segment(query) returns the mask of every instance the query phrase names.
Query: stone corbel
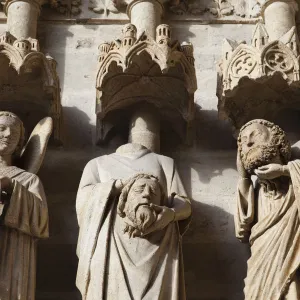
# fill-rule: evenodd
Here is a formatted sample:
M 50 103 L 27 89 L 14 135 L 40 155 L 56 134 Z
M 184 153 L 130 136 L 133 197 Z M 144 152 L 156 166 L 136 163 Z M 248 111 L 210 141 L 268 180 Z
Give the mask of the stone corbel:
M 219 66 L 219 76 L 217 92 L 219 100 L 218 108 L 220 118 L 230 120 L 235 128 L 238 129 L 249 120 L 257 118 L 261 118 L 268 119 L 274 117 L 281 109 L 288 108 L 300 108 L 299 91 L 300 84 L 299 65 L 299 41 L 296 28 L 295 19 L 295 14 L 297 10 L 297 5 L 295 1 L 278 1 L 274 0 L 265 2 L 262 8 L 262 14 L 264 22 L 257 24 L 253 33 L 251 45 L 248 45 L 244 42 L 238 43 L 234 41 L 225 40 L 223 46 L 222 60 Z
M 55 140 L 60 140 L 60 123 L 61 113 L 59 80 L 56 71 L 56 63 L 53 58 L 40 52 L 38 39 L 36 39 L 37 19 L 39 15 L 41 2 L 37 2 L 32 0 L 26 1 L 16 1 L 14 0 L 5 2 L 5 11 L 7 15 L 7 23 L 8 31 L 4 33 L 0 36 L 0 95 L 0 102 L 1 110 L 8 110 L 18 114 L 23 121 L 28 131 L 32 130 L 34 125 L 43 117 L 48 116 L 52 117 L 54 122 L 54 129 L 53 136 Z
M 123 110 L 121 118 L 114 118 L 114 125 L 120 121 L 126 119 L 126 109 L 140 102 L 148 102 L 157 107 L 163 119 L 170 121 L 176 131 L 180 133 L 181 137 L 185 140 L 194 115 L 194 93 L 197 87 L 194 65 L 193 46 L 189 43 L 181 43 L 171 40 L 171 31 L 169 26 L 164 24 L 157 26 L 155 37 L 150 26 L 138 35 L 136 25 L 128 24 L 124 26 L 122 38 L 108 43 L 104 43 L 99 46 L 100 53 L 96 87 L 97 91 L 97 103 L 96 108 L 98 124 L 97 129 L 99 142 L 104 141 L 112 125 L 105 121 L 106 117 L 119 110 Z M 138 19 L 133 18 L 136 24 L 140 23 Z M 184 120 L 184 127 L 181 126 L 181 120 Z M 145 29 L 141 23 L 139 28 Z

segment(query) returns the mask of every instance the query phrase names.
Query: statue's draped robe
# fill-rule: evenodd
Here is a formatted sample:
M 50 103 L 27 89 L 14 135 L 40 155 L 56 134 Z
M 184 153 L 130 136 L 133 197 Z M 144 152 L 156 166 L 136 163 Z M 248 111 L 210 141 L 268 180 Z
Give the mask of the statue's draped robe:
M 262 182 L 258 184 L 257 189 L 253 189 L 251 179 L 241 179 L 238 190 L 237 211 L 235 218 L 236 234 L 239 239 L 245 241 L 249 240 L 251 247 L 251 256 L 248 262 L 247 276 L 245 280 L 245 300 L 300 300 L 300 294 L 299 267 L 300 265 L 300 213 L 300 160 L 288 163 L 291 178 L 287 192 L 275 197 L 266 191 L 267 185 Z
M 4 213 L 1 217 L 0 234 L 0 300 L 35 300 L 36 268 L 36 245 L 37 239 L 48 237 L 48 213 L 46 200 L 42 184 L 37 176 L 15 167 L 9 167 L 0 169 L 0 176 L 6 176 L 12 179 L 13 183 L 13 190 L 8 205 L 5 206 Z
M 77 211 L 80 230 L 77 251 L 79 262 L 76 284 L 82 295 L 82 300 L 114 300 L 118 299 L 127 300 L 185 300 L 185 294 L 181 247 L 181 233 L 186 224 L 171 223 L 163 230 L 151 233 L 144 238 L 139 237 L 129 238 L 128 234 L 123 234 L 124 220 L 115 212 L 118 198 L 113 195 L 112 190 L 114 179 L 128 179 L 137 173 L 143 173 L 152 174 L 158 177 L 167 195 L 175 193 L 184 197 L 185 193 L 177 173 L 172 159 L 151 152 L 144 148 L 132 154 L 120 154 L 116 153 L 100 157 L 90 161 L 84 169 L 77 197 Z M 171 207 L 173 203 L 161 203 Z M 170 202 L 171 197 L 166 201 Z

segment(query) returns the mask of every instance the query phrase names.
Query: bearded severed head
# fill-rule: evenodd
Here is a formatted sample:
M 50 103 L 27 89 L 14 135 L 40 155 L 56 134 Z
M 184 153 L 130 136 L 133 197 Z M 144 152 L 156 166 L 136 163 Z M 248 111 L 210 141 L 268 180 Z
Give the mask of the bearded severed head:
M 142 233 L 148 228 L 156 221 L 157 215 L 155 210 L 151 206 L 150 204 L 161 205 L 164 198 L 164 194 L 163 189 L 159 182 L 157 177 L 151 175 L 143 174 L 137 174 L 131 179 L 123 189 L 120 196 L 119 200 L 118 209 L 118 213 L 121 217 L 129 219 L 131 224 Z
M 282 164 L 286 164 L 290 160 L 291 152 L 290 142 L 287 140 L 285 132 L 278 126 L 271 122 L 260 119 L 256 119 L 247 123 L 241 128 L 238 140 L 238 151 L 240 151 L 241 160 L 247 172 L 251 174 L 253 173 L 254 169 L 272 163 L 277 158 L 279 158 Z

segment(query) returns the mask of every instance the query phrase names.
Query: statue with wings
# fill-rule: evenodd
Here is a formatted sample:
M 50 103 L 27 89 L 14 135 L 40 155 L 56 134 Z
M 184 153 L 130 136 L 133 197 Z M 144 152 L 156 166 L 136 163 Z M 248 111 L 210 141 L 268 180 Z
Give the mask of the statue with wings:
M 40 121 L 36 126 L 26 143 L 24 143 L 24 127 L 22 121 L 14 114 L 10 112 L 0 111 L 0 230 L 0 294 L 2 300 L 22 300 L 35 299 L 36 253 L 37 239 L 48 238 L 48 212 L 46 200 L 42 184 L 36 175 L 42 163 L 45 153 L 48 141 L 52 131 L 52 118 L 46 118 Z

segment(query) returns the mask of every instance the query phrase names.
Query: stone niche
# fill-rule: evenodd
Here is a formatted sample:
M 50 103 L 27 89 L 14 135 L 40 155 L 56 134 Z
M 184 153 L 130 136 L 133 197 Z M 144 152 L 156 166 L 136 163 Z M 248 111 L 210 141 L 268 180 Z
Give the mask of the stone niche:
M 34 126 L 45 116 L 52 116 L 54 123 L 54 139 L 60 140 L 60 116 L 61 112 L 60 101 L 60 91 L 58 78 L 56 72 L 56 63 L 50 56 L 46 56 L 39 51 L 39 44 L 37 40 L 30 38 L 17 40 L 14 36 L 7 32 L 0 36 L 0 100 L 1 110 L 6 110 L 14 112 L 23 120 L 27 132 L 31 132 Z
M 236 130 L 248 121 L 255 118 L 274 119 L 279 112 L 284 109 L 300 110 L 300 90 L 299 61 L 299 41 L 297 31 L 295 24 L 295 13 L 298 7 L 294 1 L 266 1 L 263 13 L 264 23 L 261 22 L 256 25 L 252 38 L 251 45 L 247 45 L 244 41 L 239 43 L 225 39 L 223 46 L 222 60 L 219 66 L 217 95 L 219 99 L 218 105 L 219 115 L 220 119 L 229 119 Z
M 168 25 L 162 24 L 157 27 L 155 39 L 143 32 L 138 37 L 136 27 L 132 24 L 128 24 L 122 29 L 123 37 L 112 42 L 104 43 L 99 46 L 99 65 L 96 84 L 97 94 L 96 112 L 97 116 L 97 143 L 105 142 L 113 128 L 127 131 L 128 121 L 133 110 L 139 103 L 146 102 L 155 106 L 160 114 L 162 122 L 170 124 L 183 142 L 189 142 L 189 134 L 194 116 L 194 93 L 197 87 L 194 65 L 193 46 L 189 43 L 181 43 L 171 40 L 171 31 Z

